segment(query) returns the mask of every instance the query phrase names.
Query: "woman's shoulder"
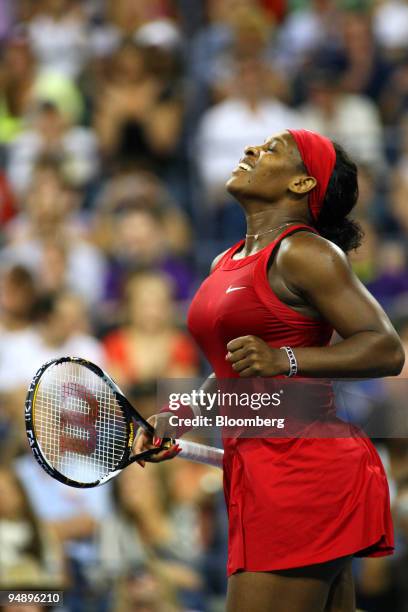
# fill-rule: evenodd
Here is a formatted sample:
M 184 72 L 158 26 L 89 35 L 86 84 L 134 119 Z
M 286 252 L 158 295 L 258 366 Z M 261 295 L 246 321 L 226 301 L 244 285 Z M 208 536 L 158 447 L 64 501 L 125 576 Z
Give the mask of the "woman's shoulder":
M 306 257 L 312 256 L 313 262 L 308 263 L 316 263 L 316 258 L 328 258 L 333 261 L 340 261 L 347 262 L 348 260 L 346 255 L 342 249 L 332 242 L 319 234 L 312 231 L 300 231 L 286 237 L 282 243 L 279 250 L 279 257 L 287 264 L 298 264 L 300 258 L 307 263 Z
M 302 231 L 287 237 L 282 243 L 276 257 L 276 267 L 285 277 L 296 285 L 302 285 L 306 277 L 311 280 L 316 279 L 321 284 L 327 278 L 339 275 L 350 275 L 350 265 L 346 254 L 337 245 L 318 234 L 312 232 Z

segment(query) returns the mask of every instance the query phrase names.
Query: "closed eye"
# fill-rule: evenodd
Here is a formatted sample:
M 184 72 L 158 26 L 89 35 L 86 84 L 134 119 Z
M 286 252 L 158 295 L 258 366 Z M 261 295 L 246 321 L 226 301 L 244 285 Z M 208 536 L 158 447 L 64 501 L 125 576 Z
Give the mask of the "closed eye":
M 276 140 L 272 140 L 270 141 L 265 143 L 265 144 L 267 147 L 266 151 L 267 150 L 269 152 L 276 152 L 276 144 L 277 146 Z

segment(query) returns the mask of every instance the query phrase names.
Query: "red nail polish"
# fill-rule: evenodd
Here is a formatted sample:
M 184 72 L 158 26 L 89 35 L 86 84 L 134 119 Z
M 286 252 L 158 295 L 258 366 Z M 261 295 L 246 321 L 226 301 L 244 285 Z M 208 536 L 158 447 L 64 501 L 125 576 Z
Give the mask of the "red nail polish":
M 153 440 L 153 445 L 157 447 L 160 447 L 162 443 L 162 439 L 157 437 L 154 437 Z

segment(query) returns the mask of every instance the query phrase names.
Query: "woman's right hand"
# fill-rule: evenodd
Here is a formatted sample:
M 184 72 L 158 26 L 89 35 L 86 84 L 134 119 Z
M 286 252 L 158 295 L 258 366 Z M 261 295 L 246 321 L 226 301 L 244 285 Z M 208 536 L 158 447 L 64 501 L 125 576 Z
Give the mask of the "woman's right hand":
M 158 448 L 164 443 L 162 437 L 166 432 L 166 437 L 169 437 L 169 425 L 168 421 L 170 413 L 159 413 L 148 418 L 147 420 L 153 427 L 155 431 L 153 435 L 141 427 L 138 429 L 133 446 L 133 455 L 139 454 L 147 450 Z M 139 465 L 145 467 L 145 461 L 156 463 L 172 459 L 180 453 L 181 449 L 176 443 L 168 447 L 164 448 L 147 459 L 138 461 Z

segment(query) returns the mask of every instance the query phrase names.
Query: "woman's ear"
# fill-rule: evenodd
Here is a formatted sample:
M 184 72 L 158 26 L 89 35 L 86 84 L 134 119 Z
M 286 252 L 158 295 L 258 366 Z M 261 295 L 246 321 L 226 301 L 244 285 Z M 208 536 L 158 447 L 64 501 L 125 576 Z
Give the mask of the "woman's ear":
M 308 193 L 316 186 L 317 182 L 315 178 L 311 176 L 299 176 L 292 180 L 289 184 L 288 189 L 293 193 L 299 195 L 303 195 Z

